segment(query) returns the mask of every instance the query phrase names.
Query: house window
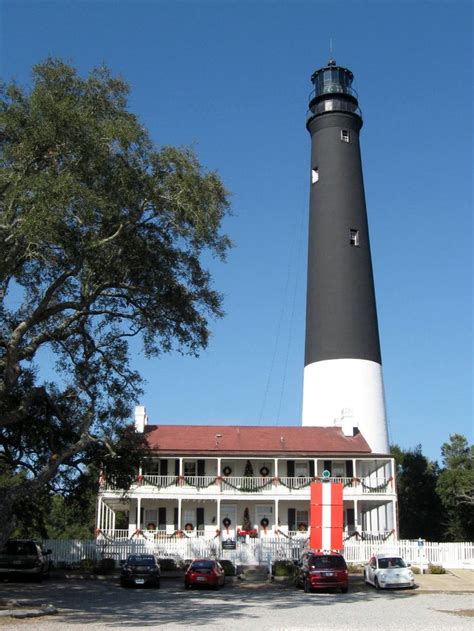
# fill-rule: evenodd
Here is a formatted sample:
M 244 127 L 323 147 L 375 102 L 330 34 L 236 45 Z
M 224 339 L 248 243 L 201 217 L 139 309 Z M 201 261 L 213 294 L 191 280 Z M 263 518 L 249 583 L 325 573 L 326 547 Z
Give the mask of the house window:
M 306 510 L 296 510 L 296 528 L 299 529 L 303 527 L 304 525 L 306 528 L 309 526 L 309 522 L 308 511 Z
M 308 477 L 309 474 L 308 469 L 308 462 L 295 462 L 295 476 L 298 477 Z
M 341 130 L 341 141 L 344 142 L 349 143 L 350 141 L 350 134 L 349 130 L 343 130 L 345 129 Z
M 319 172 L 317 167 L 314 167 L 312 170 L 312 179 L 311 177 L 312 184 L 316 183 L 319 179 Z
M 196 476 L 196 461 L 186 461 L 182 464 L 184 464 L 184 476 L 188 476 L 191 477 Z
M 333 461 L 332 466 L 332 476 L 337 477 L 344 477 L 345 475 L 345 464 L 346 463 L 342 462 Z
M 350 229 L 350 245 L 356 247 L 360 246 L 359 245 L 359 230 L 355 229 Z

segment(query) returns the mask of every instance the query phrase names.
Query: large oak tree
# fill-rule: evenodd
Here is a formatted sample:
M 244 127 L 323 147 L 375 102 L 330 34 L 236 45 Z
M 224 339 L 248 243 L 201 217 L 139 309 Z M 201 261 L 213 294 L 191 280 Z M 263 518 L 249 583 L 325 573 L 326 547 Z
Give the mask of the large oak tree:
M 128 339 L 140 337 L 147 358 L 174 349 L 196 354 L 208 343 L 210 319 L 222 316 L 221 295 L 213 288 L 212 279 L 203 262 L 203 255 L 224 259 L 231 242 L 222 231 L 222 221 L 229 209 L 228 196 L 217 173 L 204 171 L 191 149 L 154 146 L 136 116 L 127 109 L 128 85 L 104 68 L 93 70 L 87 78 L 81 78 L 73 67 L 59 60 L 51 59 L 33 68 L 31 88 L 23 89 L 14 84 L 2 86 L 0 97 L 0 501 L 2 508 L 1 540 L 12 530 L 15 505 L 59 480 L 73 480 L 91 458 L 99 459 L 107 448 L 111 453 L 140 390 L 140 377 L 129 362 Z M 39 369 L 46 359 L 56 365 L 56 377 Z

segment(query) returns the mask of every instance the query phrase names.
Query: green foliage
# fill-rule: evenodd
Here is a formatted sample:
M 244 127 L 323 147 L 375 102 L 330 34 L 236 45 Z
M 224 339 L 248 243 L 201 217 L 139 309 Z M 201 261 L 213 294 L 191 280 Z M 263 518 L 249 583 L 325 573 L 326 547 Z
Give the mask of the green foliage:
M 272 575 L 276 577 L 293 577 L 295 570 L 295 566 L 291 561 L 285 560 L 278 560 L 273 563 L 272 568 Z
M 94 559 L 86 558 L 85 558 L 80 561 L 79 565 L 79 569 L 85 572 L 93 572 L 96 566 L 96 562 Z
M 12 511 L 18 514 L 18 503 L 29 498 L 39 501 L 40 488 L 67 494 L 91 463 L 105 463 L 109 475 L 129 477 L 129 469 L 106 458 L 120 450 L 120 432 L 141 392 L 141 378 L 129 364 L 128 339 L 139 337 L 147 358 L 173 349 L 196 354 L 208 344 L 210 319 L 223 316 L 221 295 L 212 288 L 212 278 L 202 262 L 204 255 L 224 259 L 230 243 L 220 226 L 229 209 L 228 195 L 216 173 L 204 171 L 191 149 L 167 147 L 155 148 L 140 121 L 127 108 L 128 85 L 105 68 L 96 69 L 85 79 L 61 60 L 49 59 L 33 68 L 32 87 L 28 91 L 12 83 L 0 89 L 0 344 L 0 417 L 1 421 L 0 500 L 4 515 L 0 540 L 11 527 Z M 56 361 L 56 380 L 42 380 L 35 364 L 40 353 Z M 137 437 L 120 458 L 137 461 L 144 446 Z
M 102 558 L 96 564 L 94 569 L 95 573 L 100 574 L 109 574 L 115 571 L 116 567 L 116 563 L 115 559 L 111 558 Z
M 349 574 L 363 574 L 364 572 L 364 565 L 360 565 L 352 563 L 347 563 L 347 566 Z
M 474 537 L 474 445 L 469 446 L 467 439 L 463 435 L 454 434 L 450 436 L 450 442 L 444 443 L 441 449 L 444 467 L 439 476 L 436 488 L 444 509 L 444 521 L 447 539 L 454 541 L 471 541 Z
M 429 564 L 428 567 L 428 573 L 431 574 L 446 574 L 446 571 L 444 567 L 439 565 L 435 565 Z
M 395 445 L 391 449 L 392 454 L 395 458 L 397 469 L 397 486 L 399 513 L 400 539 L 416 539 L 420 537 L 433 541 L 440 540 L 442 533 L 440 518 L 442 512 L 440 500 L 436 492 L 436 485 L 438 473 L 437 464 L 430 461 L 422 454 L 420 444 L 414 449 L 404 451 Z

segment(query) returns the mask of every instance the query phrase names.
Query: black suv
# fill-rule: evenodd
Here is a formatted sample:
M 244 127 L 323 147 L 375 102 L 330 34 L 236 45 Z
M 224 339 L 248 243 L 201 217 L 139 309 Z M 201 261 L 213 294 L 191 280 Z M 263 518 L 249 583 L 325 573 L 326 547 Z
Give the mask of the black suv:
M 122 561 L 122 567 L 120 579 L 120 583 L 122 587 L 135 586 L 140 585 L 144 586 L 149 585 L 160 588 L 160 566 L 155 556 L 148 554 L 132 554 L 127 557 L 126 561 Z
M 310 592 L 316 589 L 340 589 L 342 593 L 347 593 L 348 589 L 348 571 L 346 563 L 342 555 L 337 553 L 329 552 L 323 552 L 307 551 L 302 554 L 300 561 L 295 565 L 297 566 L 295 580 L 296 587 L 303 587 L 306 592 Z
M 48 555 L 51 554 L 51 550 L 46 550 L 37 542 L 33 540 L 9 540 L 0 551 L 0 577 L 4 578 L 25 577 L 30 577 L 40 582 L 44 578 L 49 578 L 50 562 Z

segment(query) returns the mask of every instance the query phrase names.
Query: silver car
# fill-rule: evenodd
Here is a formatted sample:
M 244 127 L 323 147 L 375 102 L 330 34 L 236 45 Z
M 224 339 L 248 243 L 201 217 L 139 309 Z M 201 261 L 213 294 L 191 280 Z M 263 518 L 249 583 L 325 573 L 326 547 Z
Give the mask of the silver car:
M 415 588 L 415 577 L 409 565 L 399 556 L 384 554 L 378 554 L 372 556 L 369 562 L 365 567 L 364 572 L 364 577 L 366 584 L 372 584 L 376 589 L 389 588 Z

